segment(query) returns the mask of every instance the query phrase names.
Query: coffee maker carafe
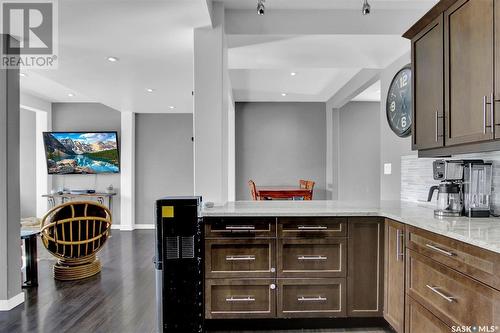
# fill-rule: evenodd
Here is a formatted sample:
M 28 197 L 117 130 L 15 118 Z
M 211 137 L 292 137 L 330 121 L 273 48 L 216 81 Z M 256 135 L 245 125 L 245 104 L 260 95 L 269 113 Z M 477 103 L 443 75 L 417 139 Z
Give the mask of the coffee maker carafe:
M 428 197 L 428 201 L 431 201 L 435 190 L 438 190 L 437 204 L 434 212 L 435 216 L 444 217 L 448 217 L 461 216 L 463 211 L 462 188 L 461 186 L 463 178 L 464 166 L 463 161 L 457 161 L 437 160 L 433 162 L 433 176 L 434 180 L 441 180 L 440 184 L 436 186 L 432 186 L 429 191 Z

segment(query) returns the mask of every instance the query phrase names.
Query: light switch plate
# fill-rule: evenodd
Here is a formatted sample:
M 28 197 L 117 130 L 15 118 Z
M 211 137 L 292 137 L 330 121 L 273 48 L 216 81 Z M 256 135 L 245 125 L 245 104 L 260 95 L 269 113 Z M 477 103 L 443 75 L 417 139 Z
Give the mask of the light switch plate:
M 390 163 L 384 163 L 384 175 L 391 175 L 392 173 L 392 164 Z

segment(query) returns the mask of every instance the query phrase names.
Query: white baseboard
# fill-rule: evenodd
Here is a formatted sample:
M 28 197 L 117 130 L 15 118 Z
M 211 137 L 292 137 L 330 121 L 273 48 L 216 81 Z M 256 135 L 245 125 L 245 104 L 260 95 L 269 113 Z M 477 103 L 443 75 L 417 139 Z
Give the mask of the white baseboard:
M 155 229 L 155 225 L 153 224 L 135 224 L 134 227 L 134 229 L 153 229 L 153 230 Z
M 129 231 L 146 229 L 149 230 L 153 230 L 155 229 L 155 225 L 153 224 L 136 224 L 133 226 L 132 227 L 128 226 L 124 226 L 117 224 L 111 226 L 111 229 L 116 229 L 122 231 Z
M 21 293 L 7 300 L 0 300 L 0 311 L 8 311 L 19 305 L 23 303 L 25 299 L 25 295 L 23 291 Z

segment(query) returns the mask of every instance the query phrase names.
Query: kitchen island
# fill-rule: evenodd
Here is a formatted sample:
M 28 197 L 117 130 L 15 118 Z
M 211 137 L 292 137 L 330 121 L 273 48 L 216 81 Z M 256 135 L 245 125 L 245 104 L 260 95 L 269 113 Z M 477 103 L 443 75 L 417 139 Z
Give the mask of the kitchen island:
M 455 325 L 500 325 L 500 218 L 434 218 L 432 205 L 394 201 L 370 202 L 316 201 L 241 201 L 203 209 L 202 213 L 205 225 L 205 319 L 299 318 L 383 318 L 398 332 L 449 332 Z

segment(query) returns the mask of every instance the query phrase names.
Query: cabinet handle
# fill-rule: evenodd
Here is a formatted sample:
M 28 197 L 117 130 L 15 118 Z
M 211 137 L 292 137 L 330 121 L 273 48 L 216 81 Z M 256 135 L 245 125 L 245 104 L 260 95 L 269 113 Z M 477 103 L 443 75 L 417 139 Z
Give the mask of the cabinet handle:
M 495 120 L 494 116 L 495 110 L 495 101 L 494 94 L 492 91 L 491 96 L 491 112 L 490 119 L 491 129 L 491 133 L 494 134 L 495 130 Z
M 487 109 L 487 96 L 483 96 L 483 134 L 486 134 L 486 117 Z
M 433 292 L 440 296 L 446 300 L 451 303 L 452 302 L 457 298 L 449 296 L 448 296 L 443 293 L 437 289 L 439 288 L 428 285 L 425 286 L 430 289 Z
M 232 255 L 230 256 L 226 256 L 226 261 L 253 261 L 256 259 L 254 255 L 250 255 L 236 256 L 237 255 L 233 256 Z
M 300 302 L 322 302 L 327 301 L 327 298 L 325 297 L 320 296 L 316 297 L 307 297 L 302 296 L 297 298 L 297 300 Z
M 454 256 L 455 254 L 451 252 L 447 251 L 436 246 L 430 244 L 426 244 L 426 248 L 427 247 L 436 251 L 442 254 L 449 256 Z
M 238 226 L 232 225 L 228 225 L 224 228 L 227 230 L 255 230 L 255 226 L 251 225 L 244 225 Z
M 318 225 L 316 226 L 311 226 L 299 225 L 298 228 L 298 230 L 324 230 L 329 229 L 325 226 Z
M 319 255 L 320 256 L 314 256 L 300 255 L 296 258 L 298 258 L 298 260 L 327 260 L 328 258 L 327 256 L 323 256 Z
M 435 113 L 435 142 L 437 143 L 439 139 L 438 136 L 438 126 L 439 120 L 438 122 L 439 117 L 438 112 L 437 110 Z
M 253 296 L 249 296 L 237 297 L 232 296 L 230 297 L 225 299 L 227 303 L 228 302 L 253 302 L 256 300 Z
M 403 244 L 404 234 L 400 229 L 395 230 L 397 231 L 396 238 L 397 236 L 396 245 L 396 260 L 399 261 L 400 257 L 403 258 L 404 258 L 404 248 Z

